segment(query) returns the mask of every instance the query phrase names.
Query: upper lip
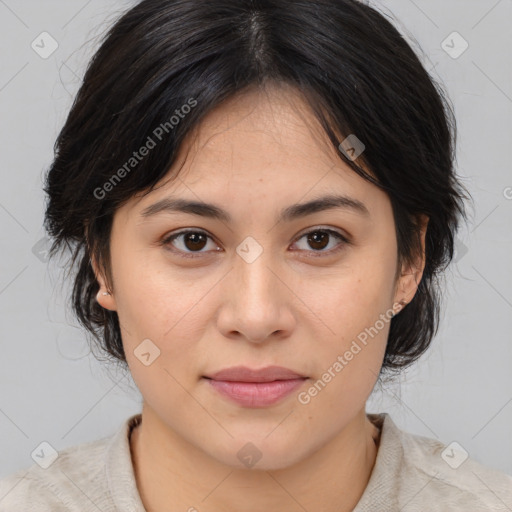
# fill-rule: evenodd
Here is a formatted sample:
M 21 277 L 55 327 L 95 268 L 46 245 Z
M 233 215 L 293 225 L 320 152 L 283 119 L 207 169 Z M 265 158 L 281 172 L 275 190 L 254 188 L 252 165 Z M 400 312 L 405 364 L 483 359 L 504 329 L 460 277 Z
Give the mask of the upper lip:
M 238 366 L 221 370 L 205 377 L 211 379 L 221 381 L 244 382 L 271 382 L 277 380 L 289 380 L 293 379 L 306 378 L 305 376 L 297 373 L 287 368 L 276 366 L 269 366 L 258 369 L 252 369 L 248 367 Z

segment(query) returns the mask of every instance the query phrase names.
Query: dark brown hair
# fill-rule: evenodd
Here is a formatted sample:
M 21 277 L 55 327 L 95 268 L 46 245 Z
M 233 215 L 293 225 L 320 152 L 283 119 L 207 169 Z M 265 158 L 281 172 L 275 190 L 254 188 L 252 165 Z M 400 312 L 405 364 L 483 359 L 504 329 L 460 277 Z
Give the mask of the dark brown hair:
M 390 21 L 376 9 L 354 0 L 144 0 L 123 14 L 107 32 L 86 71 L 85 76 L 66 121 L 55 143 L 55 156 L 46 176 L 45 190 L 48 200 L 44 224 L 53 241 L 50 256 L 66 245 L 73 253 L 69 268 L 75 268 L 72 305 L 79 320 L 107 354 L 126 364 L 117 313 L 103 308 L 95 301 L 99 288 L 91 264 L 92 255 L 111 280 L 109 241 L 114 211 L 136 193 L 149 192 L 168 172 L 184 139 L 212 109 L 241 91 L 271 83 L 292 85 L 302 94 L 336 149 L 345 137 L 354 134 L 365 144 L 365 152 L 355 161 L 339 150 L 340 160 L 388 194 L 394 212 L 400 264 L 414 261 L 421 248 L 416 220 L 421 213 L 429 217 L 425 250 L 426 264 L 417 294 L 391 322 L 383 369 L 399 369 L 416 360 L 428 347 L 438 327 L 441 296 L 437 276 L 453 258 L 454 238 L 461 215 L 465 217 L 463 188 L 454 171 L 456 128 L 453 111 L 440 86 L 427 73 L 417 55 Z M 158 132 L 166 143 L 158 144 L 143 158 L 126 167 L 134 152 L 155 138 Z

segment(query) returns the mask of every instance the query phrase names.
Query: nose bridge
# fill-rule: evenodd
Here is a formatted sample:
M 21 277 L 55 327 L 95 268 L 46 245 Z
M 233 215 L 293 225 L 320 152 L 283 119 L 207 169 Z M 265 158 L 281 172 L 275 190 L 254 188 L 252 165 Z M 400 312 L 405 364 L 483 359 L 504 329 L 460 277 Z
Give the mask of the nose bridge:
M 229 299 L 223 303 L 224 310 L 219 317 L 219 327 L 223 330 L 225 335 L 231 335 L 236 331 L 252 342 L 263 341 L 273 333 L 278 331 L 282 334 L 292 328 L 293 315 L 285 303 L 282 286 L 276 275 L 273 255 L 260 244 L 253 239 L 242 242 L 237 248 L 237 254 L 234 259 L 234 267 L 227 292 Z
M 270 311 L 275 310 L 277 306 L 278 296 L 279 292 L 274 273 L 269 269 L 272 268 L 272 255 L 269 249 L 263 250 L 262 245 L 260 250 L 249 242 L 249 251 L 244 255 L 243 250 L 247 249 L 247 245 L 241 244 L 237 249 L 238 256 L 235 260 L 235 287 L 238 305 L 248 307 L 253 306 L 266 314 Z

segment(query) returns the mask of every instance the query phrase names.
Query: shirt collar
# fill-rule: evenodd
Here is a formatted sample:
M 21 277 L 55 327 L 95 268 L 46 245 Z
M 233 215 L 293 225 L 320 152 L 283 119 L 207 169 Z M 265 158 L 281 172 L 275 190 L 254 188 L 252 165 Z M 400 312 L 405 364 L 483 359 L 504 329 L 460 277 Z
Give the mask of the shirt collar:
M 353 512 L 366 512 L 378 510 L 382 512 L 395 512 L 398 508 L 398 483 L 399 479 L 394 477 L 399 475 L 404 456 L 399 429 L 391 419 L 388 413 L 372 414 L 368 413 L 367 417 L 381 432 L 376 460 L 367 486 Z M 138 490 L 133 467 L 129 437 L 133 428 L 140 424 L 142 417 L 140 412 L 131 416 L 124 422 L 122 427 L 112 438 L 107 449 L 105 462 L 108 487 L 117 510 L 121 512 L 145 512 Z
M 394 512 L 398 511 L 399 480 L 398 476 L 401 470 L 404 455 L 398 427 L 391 419 L 388 413 L 373 414 L 367 413 L 368 419 L 381 430 L 378 452 L 367 486 L 353 512 L 368 512 L 378 510 L 382 512 Z
M 138 491 L 132 461 L 129 437 L 133 428 L 141 422 L 142 417 L 141 413 L 133 415 L 126 420 L 116 434 L 112 438 L 107 449 L 105 465 L 106 469 L 107 483 L 116 509 L 120 512 L 145 512 L 145 510 Z

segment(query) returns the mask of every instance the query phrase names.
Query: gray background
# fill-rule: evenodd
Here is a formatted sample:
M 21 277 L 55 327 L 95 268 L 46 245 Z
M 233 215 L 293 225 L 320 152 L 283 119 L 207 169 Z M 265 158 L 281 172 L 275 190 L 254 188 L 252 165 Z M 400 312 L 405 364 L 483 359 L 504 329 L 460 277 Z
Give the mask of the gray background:
M 132 381 L 95 360 L 76 321 L 66 310 L 67 285 L 60 286 L 59 262 L 46 263 L 44 249 L 42 175 L 52 159 L 52 146 L 80 83 L 84 68 L 97 46 L 95 39 L 130 2 L 95 0 L 40 1 L 0 0 L 0 38 L 3 58 L 0 73 L 1 142 L 0 163 L 2 182 L 0 193 L 1 258 L 0 275 L 1 350 L 0 371 L 0 477 L 33 464 L 30 453 L 44 440 L 57 449 L 111 435 L 126 417 L 140 410 L 141 396 Z M 512 136 L 512 78 L 510 57 L 512 0 L 388 0 L 372 3 L 395 18 L 395 23 L 420 54 L 425 66 L 436 79 L 443 81 L 455 108 L 459 126 L 458 171 L 476 201 L 468 223 L 458 235 L 456 262 L 447 273 L 446 296 L 442 327 L 428 353 L 396 383 L 375 391 L 367 408 L 370 412 L 388 411 L 401 428 L 448 443 L 458 441 L 476 460 L 512 474 L 512 270 L 512 178 L 510 155 Z M 45 30 L 60 45 L 48 59 L 42 59 L 30 45 Z M 455 30 L 469 43 L 467 51 L 453 59 L 440 45 Z M 444 45 L 452 53 L 462 48 L 460 38 L 451 36 Z

